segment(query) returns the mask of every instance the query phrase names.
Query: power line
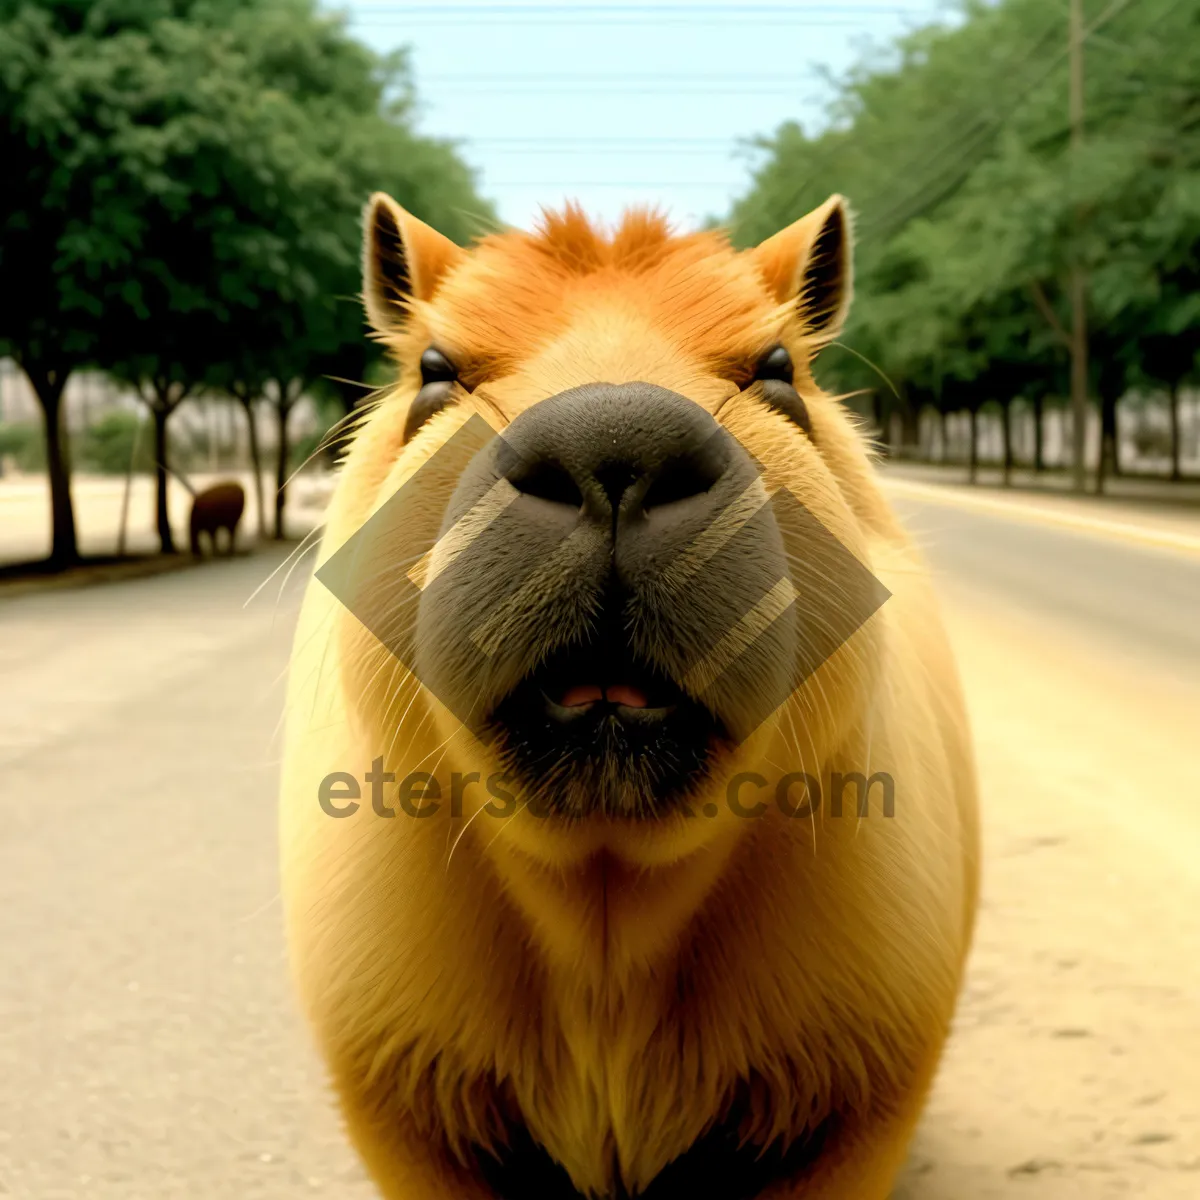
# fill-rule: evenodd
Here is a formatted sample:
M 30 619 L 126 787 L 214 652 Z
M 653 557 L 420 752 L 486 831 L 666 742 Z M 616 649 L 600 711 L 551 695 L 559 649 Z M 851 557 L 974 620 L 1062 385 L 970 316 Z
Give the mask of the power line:
M 1067 49 L 1059 49 L 1043 65 L 1044 69 L 1000 112 L 992 111 L 976 119 L 964 129 L 958 129 L 950 140 L 942 142 L 931 156 L 923 152 L 891 173 L 902 178 L 924 171 L 924 178 L 899 201 L 883 212 L 873 212 L 871 200 L 859 205 L 862 216 L 858 226 L 861 235 L 871 234 L 886 237 L 951 194 L 982 159 L 975 152 L 995 135 L 1026 99 L 1049 78 L 1067 56 Z M 1024 49 L 1006 57 L 994 75 L 997 87 L 1006 81 L 1007 73 L 1019 62 L 1026 62 L 1039 56 L 1047 42 L 1061 30 L 1056 18 L 1037 38 Z M 1115 0 L 1087 29 L 1086 38 L 1117 16 L 1134 0 Z M 833 147 L 810 173 L 809 178 L 794 191 L 787 207 L 794 207 L 810 183 L 814 172 L 833 161 L 839 148 Z M 946 162 L 930 173 L 930 167 Z
M 566 180 L 555 178 L 547 180 L 487 180 L 488 187 L 532 187 L 562 190 L 569 190 L 573 188 L 606 188 L 668 190 L 683 188 L 705 189 L 729 191 L 738 186 L 739 181 L 699 181 L 645 180 L 622 181 L 618 180 Z
M 562 11 L 529 7 L 506 10 L 474 8 L 458 10 L 440 9 L 425 13 L 411 11 L 394 13 L 354 12 L 351 20 L 358 25 L 424 27 L 501 24 L 511 27 L 556 26 L 567 28 L 609 25 L 626 25 L 654 27 L 727 25 L 732 22 L 745 23 L 750 13 L 739 7 L 720 8 L 713 6 L 689 10 L 680 6 L 657 11 L 634 8 L 598 9 L 591 13 L 569 9 Z M 759 27 L 852 29 L 861 28 L 869 21 L 890 17 L 918 17 L 925 15 L 918 9 L 884 8 L 872 10 L 835 10 L 808 15 L 803 11 L 770 6 L 758 12 Z
M 1052 58 L 1034 80 L 1020 91 L 1009 105 L 998 115 L 994 112 L 986 114 L 972 125 L 954 141 L 942 147 L 925 165 L 929 166 L 942 162 L 946 164 L 929 174 L 899 202 L 883 213 L 873 213 L 864 206 L 863 232 L 880 230 L 885 236 L 943 199 L 977 166 L 982 156 L 971 157 L 995 135 L 1024 102 L 1057 70 L 1064 57 L 1060 52 Z
M 786 16 L 842 13 L 885 14 L 926 11 L 917 5 L 843 2 L 805 5 L 781 3 L 773 4 L 718 3 L 697 5 L 684 3 L 658 4 L 613 3 L 609 4 L 541 3 L 505 4 L 483 2 L 450 4 L 408 3 L 373 4 L 359 0 L 359 7 L 375 12 L 448 15 L 491 13 L 496 14 L 525 13 L 594 14 L 635 13 L 640 15 L 726 13 L 750 16 L 777 14 Z
M 501 156 L 513 158 L 603 156 L 706 158 L 725 161 L 744 160 L 769 151 L 769 147 L 756 144 L 742 136 L 702 138 L 648 136 L 619 138 L 611 137 L 510 137 L 456 139 L 459 150 L 466 154 L 483 149 L 495 151 Z
M 959 127 L 956 118 L 952 118 L 939 128 L 954 139 L 947 145 L 936 130 L 921 141 L 926 145 L 931 143 L 938 146 L 931 158 L 922 153 L 894 173 L 903 176 L 935 162 L 961 148 L 966 140 L 975 134 L 982 125 L 978 122 L 964 131 Z M 1038 54 L 1056 31 L 1057 22 L 1047 26 L 1043 33 L 999 63 L 991 76 L 999 87 L 1004 82 L 1012 68 Z M 836 157 L 839 149 L 835 144 L 810 169 L 808 178 L 793 191 L 785 209 L 792 209 L 796 206 L 817 173 L 831 164 Z M 871 203 L 868 199 L 855 206 L 863 213 L 857 227 L 860 235 L 864 235 L 871 224 L 870 213 Z M 927 178 L 921 187 L 928 183 Z
M 908 193 L 910 197 L 920 193 L 932 181 L 940 178 L 944 169 L 929 170 L 949 158 L 960 160 L 964 151 L 976 147 L 979 133 L 989 134 L 995 126 L 1002 123 L 1060 62 L 1063 55 L 1056 51 L 1050 59 L 1043 62 L 1046 72 L 1038 77 L 1032 85 L 1019 93 L 1015 102 L 999 118 L 994 110 L 982 114 L 964 129 L 959 128 L 951 140 L 939 142 L 936 138 L 934 152 L 930 155 L 922 154 L 900 168 L 900 175 L 905 178 L 923 178 L 919 186 Z M 1006 57 L 995 73 L 995 79 L 1007 79 L 1010 71 L 1019 64 L 1027 66 L 1042 58 L 1045 48 L 1057 41 L 1060 30 L 1058 20 L 1053 18 L 1039 37 L 1025 48 Z M 864 203 L 864 225 L 873 224 L 869 204 Z M 1029 79 L 1026 71 L 1023 78 Z
M 981 161 L 983 156 L 978 156 L 963 164 L 958 147 L 950 147 L 958 160 L 925 180 L 922 185 L 888 212 L 864 219 L 864 232 L 870 230 L 886 236 L 931 208 L 951 194 Z M 1028 97 L 1046 82 L 1068 56 L 1069 46 L 1058 51 L 1044 69 L 998 116 L 994 113 L 985 116 L 974 128 L 975 132 L 967 151 L 975 150 L 1001 129 Z M 1107 9 L 1087 27 L 1082 36 L 1084 41 L 1131 5 L 1136 0 L 1114 0 Z M 1176 0 L 1165 15 L 1179 7 L 1186 0 Z M 945 157 L 945 151 L 937 157 Z
M 645 82 L 649 79 L 666 86 L 713 83 L 742 87 L 748 86 L 746 73 L 724 74 L 693 72 L 670 75 L 648 70 L 643 72 L 616 74 L 550 73 L 492 74 L 432 75 L 424 77 L 426 82 L 435 82 L 450 85 L 475 84 L 489 85 L 496 84 L 511 85 L 528 83 L 540 85 L 545 83 L 577 86 L 582 84 L 617 85 Z M 751 84 L 790 86 L 806 81 L 806 77 L 795 73 L 772 75 L 756 73 L 750 79 Z
M 534 18 L 541 21 L 603 21 L 615 18 L 654 22 L 661 19 L 694 21 L 717 17 L 742 19 L 771 18 L 787 23 L 804 22 L 817 18 L 853 19 L 880 16 L 920 15 L 928 11 L 920 7 L 897 4 L 859 4 L 842 3 L 801 6 L 780 4 L 764 5 L 719 4 L 697 5 L 673 4 L 449 4 L 414 4 L 360 5 L 353 16 L 382 16 L 404 19 L 436 20 L 440 22 L 456 21 L 464 17 L 490 19 Z
M 623 146 L 684 147 L 736 147 L 757 150 L 769 150 L 770 146 L 760 146 L 741 135 L 731 135 L 726 137 L 647 136 L 557 136 L 526 136 L 468 137 L 457 140 L 469 145 L 510 146 L 517 147 L 567 147 L 582 146 L 619 148 Z
M 723 148 L 704 149 L 700 148 L 632 147 L 628 148 L 612 147 L 510 148 L 503 151 L 506 156 L 526 158 L 531 157 L 563 157 L 612 155 L 638 157 L 665 157 L 732 158 L 737 152 L 735 147 L 727 146 Z M 470 152 L 470 145 L 462 147 L 464 152 Z
M 611 84 L 590 84 L 586 80 L 578 82 L 514 84 L 509 86 L 478 86 L 470 82 L 454 85 L 456 91 L 497 96 L 528 96 L 574 94 L 591 95 L 605 95 L 616 92 L 625 95 L 727 96 L 774 95 L 791 95 L 813 86 L 813 82 L 788 86 L 720 86 L 698 83 L 693 86 L 675 85 L 663 85 L 654 81 L 634 82 L 619 85 Z M 427 80 L 440 85 L 442 80 Z
M 920 197 L 922 203 L 916 208 L 901 214 L 899 220 L 887 220 L 884 227 L 887 233 L 899 228 L 906 222 L 922 214 L 953 192 L 982 160 L 981 156 L 963 166 L 959 175 L 936 191 L 926 189 Z M 1083 38 L 1084 42 L 1098 29 L 1113 19 L 1135 0 L 1113 0 L 1112 4 L 1085 30 Z M 1185 3 L 1189 3 L 1193 0 L 1173 0 L 1166 9 L 1158 14 L 1158 20 L 1167 19 Z M 1005 117 L 1007 119 L 1028 93 L 1035 89 L 1031 88 L 1020 96 Z M 1056 130 L 1054 136 L 1058 137 L 1070 130 L 1071 124 L 1067 122 Z M 1058 55 L 1057 62 L 1061 62 L 1069 51 L 1065 50 Z M 1156 55 L 1161 53 L 1161 46 L 1155 45 L 1151 52 Z M 1002 127 L 1002 122 L 1001 126 L 985 131 L 984 137 Z M 895 209 L 884 217 L 896 217 Z M 1143 54 L 1136 61 L 1141 61 L 1151 55 Z
M 522 20 L 515 18 L 494 18 L 477 14 L 452 20 L 399 17 L 376 18 L 353 16 L 350 23 L 359 28 L 386 29 L 430 29 L 447 26 L 458 27 L 467 20 L 472 26 L 502 25 L 508 28 L 531 28 L 539 26 L 554 26 L 565 29 L 605 26 L 614 27 L 618 26 L 666 28 L 681 26 L 692 28 L 723 26 L 740 20 L 740 14 L 732 13 L 725 17 L 704 17 L 640 19 L 635 16 L 617 16 L 601 19 Z M 869 21 L 842 17 L 833 17 L 826 19 L 783 18 L 772 24 L 792 30 L 820 29 L 841 30 L 863 30 Z

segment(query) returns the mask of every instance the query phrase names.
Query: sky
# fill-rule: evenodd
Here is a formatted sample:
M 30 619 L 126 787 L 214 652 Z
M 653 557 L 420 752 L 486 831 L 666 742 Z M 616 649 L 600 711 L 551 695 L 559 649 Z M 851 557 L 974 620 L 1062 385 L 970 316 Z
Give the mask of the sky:
M 552 3 L 542 0 L 399 3 L 394 0 L 342 0 L 355 34 L 379 51 L 410 46 L 422 132 L 458 140 L 464 158 L 477 170 L 480 191 L 496 203 L 501 221 L 528 229 L 542 207 L 560 207 L 564 199 L 577 199 L 592 216 L 612 223 L 629 204 L 653 204 L 665 210 L 680 229 L 696 228 L 708 217 L 724 218 L 734 198 L 747 190 L 758 154 L 741 143 L 794 119 L 810 130 L 819 126 L 830 90 L 826 77 L 841 74 L 871 47 L 942 14 L 946 0 L 807 0 L 741 4 L 704 0 L 700 3 Z

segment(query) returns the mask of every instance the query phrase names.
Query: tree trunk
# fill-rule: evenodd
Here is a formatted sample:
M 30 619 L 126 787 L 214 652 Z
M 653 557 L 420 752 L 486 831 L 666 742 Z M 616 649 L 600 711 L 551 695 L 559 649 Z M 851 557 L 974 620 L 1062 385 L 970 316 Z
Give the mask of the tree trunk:
M 80 561 L 70 486 L 70 466 L 68 441 L 63 426 L 62 398 L 72 369 L 22 365 L 43 410 L 48 483 L 50 491 L 52 524 L 52 542 L 50 561 L 58 570 L 68 567 Z
M 1001 403 L 1001 422 L 1003 453 L 1003 482 L 1006 487 L 1011 484 L 1011 472 L 1013 464 L 1013 454 L 1011 420 L 1011 412 L 1012 400 Z
M 877 429 L 876 443 L 880 454 L 886 457 L 890 457 L 890 424 L 888 410 L 880 393 L 877 389 L 873 394 L 872 401 L 874 421 Z
M 258 519 L 258 535 L 261 540 L 266 537 L 265 510 L 263 496 L 261 458 L 253 407 L 254 397 L 248 392 L 240 391 L 235 393 L 245 412 L 247 419 L 249 450 L 251 461 Z
M 938 408 L 939 452 L 939 461 L 944 462 L 948 460 L 949 456 L 947 436 L 947 413 L 943 408 Z
M 167 405 L 157 402 L 151 406 L 154 425 L 154 443 L 156 486 L 156 523 L 162 554 L 172 554 L 176 552 L 170 524 L 168 502 L 167 423 L 172 411 Z
M 1100 443 L 1095 488 L 1096 495 L 1103 493 L 1108 472 L 1117 473 L 1116 420 L 1116 397 L 1111 393 L 1102 392 L 1100 397 L 1101 417 Z
M 1170 477 L 1172 481 L 1179 481 L 1181 477 L 1181 461 L 1179 403 L 1179 385 L 1177 381 L 1172 383 L 1169 395 L 1169 408 L 1171 451 L 1171 472 Z
M 286 499 L 286 490 L 290 475 L 289 471 L 290 459 L 288 433 L 288 422 L 290 415 L 304 388 L 304 380 L 298 378 L 289 380 L 276 380 L 276 400 L 278 424 L 278 441 L 277 480 L 275 504 L 274 538 L 281 541 L 285 538 L 284 515 Z
M 920 424 L 919 413 L 907 395 L 900 411 L 901 425 L 901 450 L 900 454 L 901 458 L 919 457 L 920 435 Z
M 1121 440 L 1119 435 L 1118 408 L 1120 396 L 1113 399 L 1111 418 L 1111 453 L 1112 457 L 1111 468 L 1114 477 L 1119 477 L 1124 474 L 1124 469 L 1121 452 Z
M 288 420 L 291 409 L 291 402 L 285 387 L 281 383 L 277 403 L 278 433 L 278 446 L 274 522 L 274 540 L 283 540 L 285 536 L 284 523 L 284 514 L 288 476 L 289 447 L 288 438 Z
M 1040 395 L 1033 401 L 1034 427 L 1034 460 L 1033 464 L 1035 472 L 1039 474 L 1044 470 L 1044 399 Z
M 969 409 L 969 447 L 968 451 L 969 473 L 969 482 L 973 484 L 976 482 L 978 463 L 978 431 L 977 408 L 973 406 Z
M 139 419 L 132 441 L 123 490 L 117 546 L 117 555 L 122 558 L 125 554 L 128 514 L 132 483 L 144 423 Z

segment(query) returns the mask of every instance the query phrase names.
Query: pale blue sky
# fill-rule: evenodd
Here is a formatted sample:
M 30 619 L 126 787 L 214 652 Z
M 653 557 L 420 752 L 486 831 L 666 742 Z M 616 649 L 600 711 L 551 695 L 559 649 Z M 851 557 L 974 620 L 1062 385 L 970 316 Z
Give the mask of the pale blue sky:
M 503 221 L 528 228 L 541 205 L 558 206 L 567 197 L 579 199 L 590 213 L 611 222 L 629 204 L 657 203 L 683 228 L 695 227 L 708 215 L 724 216 L 733 198 L 747 188 L 752 163 L 737 140 L 770 131 L 791 118 L 811 127 L 820 121 L 828 90 L 823 73 L 842 73 L 866 47 L 943 13 L 945 0 L 800 0 L 792 3 L 734 4 L 717 0 L 657 3 L 552 4 L 542 0 L 473 0 L 406 4 L 391 0 L 342 0 L 357 35 L 379 50 L 411 46 L 422 132 L 461 139 L 464 156 L 479 172 L 481 191 L 496 202 Z

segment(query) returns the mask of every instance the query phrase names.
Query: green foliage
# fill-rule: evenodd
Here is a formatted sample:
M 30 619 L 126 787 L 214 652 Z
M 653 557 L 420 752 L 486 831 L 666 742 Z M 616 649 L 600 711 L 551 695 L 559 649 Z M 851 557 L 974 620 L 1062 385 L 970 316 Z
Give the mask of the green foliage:
M 915 32 L 864 62 L 840 82 L 824 129 L 815 134 L 787 124 L 763 143 L 769 151 L 750 192 L 734 207 L 731 222 L 735 242 L 751 245 L 796 219 L 837 190 L 848 196 L 856 213 L 856 301 L 843 349 L 830 349 L 820 365 L 823 382 L 843 390 L 870 388 L 887 405 L 974 408 L 986 402 L 1063 395 L 1068 385 L 1066 279 L 1073 260 L 1087 268 L 1093 390 L 1106 398 L 1144 381 L 1168 388 L 1195 373 L 1200 330 L 1200 0 L 1162 0 L 1086 5 L 1086 127 L 1082 147 L 1073 151 L 1069 135 L 1067 6 L 1036 0 L 963 3 L 957 20 Z M 894 382 L 901 398 L 894 401 L 879 372 Z
M 230 387 L 257 398 L 272 380 L 279 395 L 325 375 L 362 380 L 380 351 L 367 339 L 358 302 L 360 215 L 371 190 L 382 189 L 457 240 L 465 240 L 494 218 L 452 145 L 414 133 L 412 82 L 404 55 L 380 57 L 348 35 L 345 18 L 320 11 L 313 0 L 0 0 L 0 157 L 14 186 L 0 193 L 0 348 L 23 365 L 48 412 L 57 402 L 56 388 L 77 366 L 96 365 L 134 384 L 163 421 L 184 397 L 206 386 Z M 56 492 L 56 538 L 69 497 L 65 471 L 50 471 Z
M 81 441 L 76 457 L 80 468 L 102 474 L 125 475 L 132 463 L 135 473 L 150 474 L 154 469 L 152 436 L 146 427 L 147 421 L 142 415 L 124 410 L 110 410 L 88 427 Z
M 45 448 L 43 432 L 38 425 L 23 423 L 0 423 L 0 459 L 11 457 L 19 471 L 32 472 L 43 470 L 45 466 Z

